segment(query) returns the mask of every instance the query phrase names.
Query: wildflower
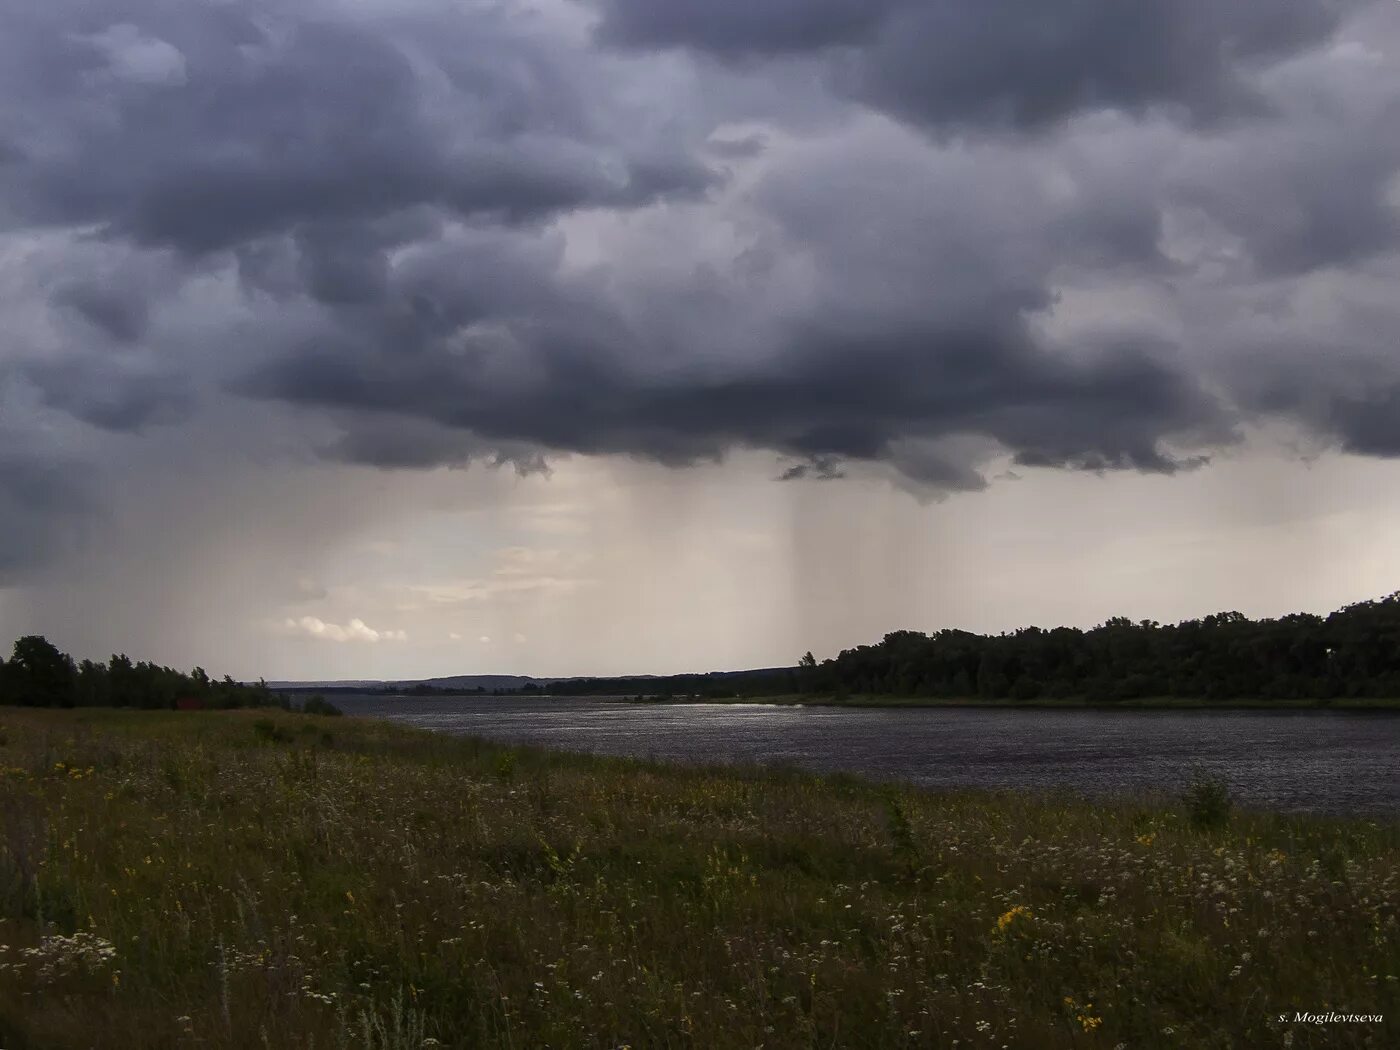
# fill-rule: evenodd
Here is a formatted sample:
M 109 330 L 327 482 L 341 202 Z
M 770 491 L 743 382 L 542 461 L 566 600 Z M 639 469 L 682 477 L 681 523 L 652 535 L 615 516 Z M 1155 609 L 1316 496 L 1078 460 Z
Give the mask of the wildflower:
M 38 977 L 46 981 L 80 970 L 93 971 L 106 966 L 115 958 L 116 952 L 112 943 L 92 933 L 80 931 L 69 937 L 58 935 L 44 937 L 38 947 L 23 949 L 22 955 L 38 963 Z M 111 978 L 114 986 L 119 985 L 119 971 L 113 971 Z
M 1034 917 L 1029 909 L 1023 905 L 1016 905 L 1000 915 L 997 921 L 997 932 L 1004 932 L 1019 918 L 1030 919 Z

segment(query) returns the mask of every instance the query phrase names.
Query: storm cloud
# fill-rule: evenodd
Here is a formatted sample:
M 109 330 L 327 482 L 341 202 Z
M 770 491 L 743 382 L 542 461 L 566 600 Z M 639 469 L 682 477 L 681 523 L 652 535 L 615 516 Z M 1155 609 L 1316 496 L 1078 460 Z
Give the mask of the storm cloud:
M 839 89 L 897 116 L 938 128 L 1038 127 L 1086 109 L 1114 108 L 1138 113 L 1160 106 L 1202 122 L 1263 108 L 1264 101 L 1247 76 L 1260 65 L 1317 45 L 1336 29 L 1343 13 L 1361 5 L 1345 0 L 1242 0 L 1225 4 L 1206 0 L 1089 0 L 1055 4 L 1032 0 L 827 0 L 756 4 L 735 0 L 597 0 L 603 15 L 599 36 L 605 42 L 638 48 L 685 47 L 728 61 L 819 53 Z
M 173 4 L 147 0 L 64 1 L 7 13 L 0 57 L 1 104 L 12 159 L 0 167 L 0 217 L 9 227 L 94 225 L 105 236 L 204 253 L 295 229 L 300 223 L 368 220 L 418 206 L 518 222 L 579 206 L 636 206 L 670 193 L 700 191 L 711 176 L 678 142 L 629 126 L 589 69 L 527 23 L 491 6 L 462 11 L 424 5 L 340 6 L 309 1 L 289 9 L 253 2 Z
M 1400 314 L 1386 292 L 1400 272 L 1400 7 L 1325 0 L 1090 2 L 846 0 L 769 4 L 633 0 L 515 3 L 60 0 L 0 14 L 0 406 L 28 449 L 50 441 L 89 475 L 16 460 L 0 471 L 7 564 L 38 558 L 45 521 L 77 515 L 84 479 L 140 464 L 147 443 L 209 440 L 209 461 L 238 452 L 240 414 L 283 413 L 276 454 L 403 471 L 486 462 L 541 473 L 556 454 L 632 457 L 678 468 L 721 461 L 738 449 L 772 455 L 775 476 L 798 482 L 876 471 L 920 492 L 977 492 L 1007 466 L 1166 475 L 1203 465 L 1253 427 L 1281 421 L 1360 456 L 1400 454 Z M 219 441 L 197 436 L 217 414 Z

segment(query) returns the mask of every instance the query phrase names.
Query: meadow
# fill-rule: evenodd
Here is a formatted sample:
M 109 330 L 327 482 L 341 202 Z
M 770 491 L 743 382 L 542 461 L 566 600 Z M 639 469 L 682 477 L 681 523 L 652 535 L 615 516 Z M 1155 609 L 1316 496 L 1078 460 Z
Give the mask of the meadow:
M 787 770 L 680 767 L 514 748 L 367 721 L 272 711 L 164 712 L 0 710 L 0 1045 L 9 1050 L 84 1048 L 758 1047 L 1127 1048 L 1400 1046 L 1400 823 L 1235 812 L 1213 784 L 1201 783 L 1189 798 L 1090 803 L 1067 794 L 937 793 Z M 1309 1022 L 1298 1014 L 1381 1014 L 1381 1019 Z

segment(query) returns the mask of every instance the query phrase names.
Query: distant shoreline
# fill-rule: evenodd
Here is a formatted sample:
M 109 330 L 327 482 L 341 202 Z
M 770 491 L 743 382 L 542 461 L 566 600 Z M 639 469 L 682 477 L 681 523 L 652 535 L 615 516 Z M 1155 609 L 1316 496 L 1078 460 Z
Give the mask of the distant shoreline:
M 424 693 L 339 690 L 283 690 L 292 693 L 347 694 L 405 700 L 423 699 L 486 700 L 500 699 L 585 700 L 600 702 L 655 705 L 712 704 L 839 708 L 968 708 L 1062 710 L 1315 710 L 1380 711 L 1400 713 L 1400 698 L 1348 698 L 1271 700 L 1248 698 L 1228 700 L 1165 697 L 1102 701 L 1079 698 L 1014 700 L 1004 699 L 906 697 L 882 695 L 861 695 L 845 699 L 797 694 L 766 697 L 706 697 L 694 695 L 614 695 L 527 693 Z
M 1116 701 L 1095 701 L 1074 698 L 1017 700 L 969 698 L 927 698 L 871 695 L 840 700 L 829 697 L 781 696 L 777 697 L 707 698 L 649 697 L 640 700 L 626 699 L 631 703 L 673 703 L 758 704 L 836 708 L 958 708 L 1142 710 L 1153 709 L 1217 710 L 1231 709 L 1304 710 L 1372 710 L 1400 712 L 1400 698 L 1352 698 L 1285 700 L 1263 700 L 1259 699 L 1215 700 L 1188 698 L 1145 698 Z

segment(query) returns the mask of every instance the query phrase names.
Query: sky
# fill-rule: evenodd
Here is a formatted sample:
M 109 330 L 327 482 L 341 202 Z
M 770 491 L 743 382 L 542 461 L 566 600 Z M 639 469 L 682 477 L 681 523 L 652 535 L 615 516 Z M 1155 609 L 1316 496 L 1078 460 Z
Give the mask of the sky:
M 0 639 L 40 632 L 80 658 L 119 653 L 241 678 L 308 679 L 656 673 L 793 664 L 806 649 L 823 658 L 899 629 L 1093 625 L 1115 615 L 1169 622 L 1230 609 L 1257 616 L 1330 609 L 1400 590 L 1400 3 L 1384 0 L 74 0 L 0 0 Z

